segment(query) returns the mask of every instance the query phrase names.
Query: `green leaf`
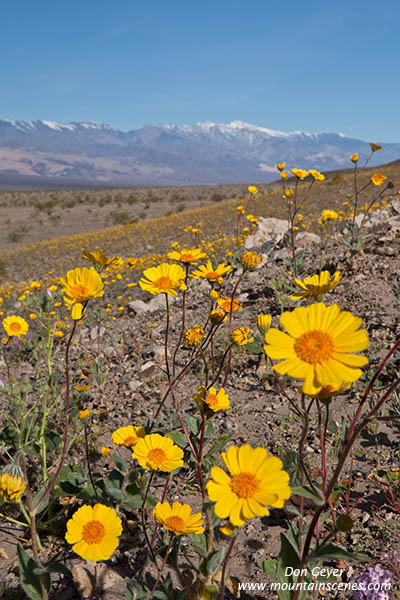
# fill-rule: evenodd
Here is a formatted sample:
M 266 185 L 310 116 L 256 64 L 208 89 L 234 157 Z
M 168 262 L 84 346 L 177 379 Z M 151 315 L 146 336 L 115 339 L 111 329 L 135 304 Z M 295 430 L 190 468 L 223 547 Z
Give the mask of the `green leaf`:
M 190 538 L 197 553 L 204 558 L 208 558 L 208 551 L 207 546 L 208 546 L 206 534 L 202 533 L 203 534 L 190 534 L 188 537 Z
M 244 347 L 247 352 L 253 354 L 264 354 L 263 345 L 256 337 L 253 341 L 245 345 Z
M 18 544 L 17 552 L 19 560 L 21 585 L 24 591 L 31 600 L 42 600 L 41 582 L 39 576 L 35 573 L 35 569 L 43 567 L 40 565 L 24 550 L 20 544 Z M 45 574 L 43 578 L 46 590 L 50 590 L 50 578 L 49 574 Z
M 198 434 L 200 430 L 200 423 L 198 419 L 192 415 L 188 414 L 184 416 L 188 425 L 191 431 L 194 435 Z
M 109 456 L 114 462 L 117 468 L 123 473 L 127 473 L 128 469 L 128 464 L 126 460 L 113 453 L 110 453 Z
M 282 532 L 280 536 L 281 542 L 281 548 L 279 556 L 283 566 L 286 568 L 287 567 L 299 568 L 300 563 L 300 559 L 296 550 L 286 536 Z
M 269 559 L 264 561 L 260 563 L 258 563 L 258 566 L 274 581 L 276 581 L 277 575 L 277 561 L 272 559 Z
M 173 431 L 166 434 L 165 433 L 166 437 L 168 437 L 173 440 L 176 444 L 182 448 L 185 448 L 188 444 L 186 437 L 182 432 L 178 431 Z
M 225 554 L 225 548 L 222 549 L 210 554 L 210 556 L 207 560 L 206 567 L 207 575 L 215 575 L 223 561 Z
M 296 495 L 310 499 L 318 506 L 320 506 L 324 505 L 325 501 L 324 500 L 321 496 L 317 496 L 309 487 L 305 486 L 298 486 L 291 488 L 292 494 L 292 495 Z
M 310 561 L 320 560 L 341 559 L 347 559 L 365 561 L 369 561 L 369 558 L 355 553 L 350 553 L 342 547 L 332 544 L 328 544 L 322 546 L 316 550 L 310 553 L 308 559 Z

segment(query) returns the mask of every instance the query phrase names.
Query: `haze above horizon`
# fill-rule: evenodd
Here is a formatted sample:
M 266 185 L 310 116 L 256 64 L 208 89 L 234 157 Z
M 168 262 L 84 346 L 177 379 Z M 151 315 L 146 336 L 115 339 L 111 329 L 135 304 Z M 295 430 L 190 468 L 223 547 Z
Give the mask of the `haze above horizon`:
M 397 0 L 382 0 L 378 8 L 374 0 L 357 1 L 341 0 L 329 5 L 313 0 L 303 3 L 288 0 L 283 7 L 276 2 L 234 0 L 204 1 L 200 4 L 151 0 L 144 4 L 121 0 L 110 7 L 109 2 L 88 0 L 84 3 L 76 0 L 61 4 L 44 0 L 40 3 L 21 0 L 3 7 L 0 47 L 4 59 L 0 66 L 2 89 L 0 96 L 0 118 L 16 120 L 44 120 L 62 123 L 96 121 L 124 131 L 141 128 L 146 124 L 192 124 L 203 122 L 225 123 L 237 121 L 284 132 L 303 131 L 308 133 L 335 131 L 358 139 L 385 143 L 400 142 L 400 126 L 398 118 L 398 101 L 400 82 L 398 75 L 400 4 Z

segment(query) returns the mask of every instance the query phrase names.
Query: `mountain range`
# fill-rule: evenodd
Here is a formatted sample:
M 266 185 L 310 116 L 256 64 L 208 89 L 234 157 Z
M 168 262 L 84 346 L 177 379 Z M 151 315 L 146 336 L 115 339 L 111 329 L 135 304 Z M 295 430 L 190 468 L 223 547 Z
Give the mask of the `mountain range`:
M 306 133 L 299 131 L 288 133 L 268 129 L 237 121 L 221 124 L 205 122 L 192 125 L 147 125 L 139 129 L 123 132 L 108 125 L 91 122 L 75 122 L 64 124 L 48 121 L 10 120 L 0 119 L 0 189 L 15 188 L 94 187 L 156 185 L 186 185 L 252 183 L 268 182 L 278 178 L 274 164 L 284 160 L 288 167 L 313 168 L 321 171 L 351 167 L 349 156 L 357 152 L 363 161 L 371 151 L 367 142 L 334 132 Z M 374 154 L 369 164 L 383 164 L 400 158 L 400 143 L 390 143 Z

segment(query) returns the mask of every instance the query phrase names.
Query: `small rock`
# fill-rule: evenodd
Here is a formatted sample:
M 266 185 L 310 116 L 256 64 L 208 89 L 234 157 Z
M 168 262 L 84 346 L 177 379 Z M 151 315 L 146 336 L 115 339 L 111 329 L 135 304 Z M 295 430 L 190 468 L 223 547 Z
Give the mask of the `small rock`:
M 130 391 L 134 392 L 138 391 L 141 387 L 142 383 L 136 380 L 130 380 L 128 384 L 128 389 L 129 387 Z
M 90 331 L 90 339 L 93 341 L 97 339 L 99 337 L 101 338 L 104 334 L 106 331 L 105 327 L 101 326 L 99 327 L 96 325 L 92 327 Z
M 71 568 L 74 583 L 82 598 L 88 598 L 94 595 L 104 598 L 118 598 L 126 586 L 123 578 L 116 572 L 105 564 L 87 563 L 85 564 L 79 564 Z
M 148 361 L 141 366 L 141 372 L 143 377 L 149 377 L 153 376 L 158 369 L 157 370 L 157 365 L 153 362 L 152 361 Z

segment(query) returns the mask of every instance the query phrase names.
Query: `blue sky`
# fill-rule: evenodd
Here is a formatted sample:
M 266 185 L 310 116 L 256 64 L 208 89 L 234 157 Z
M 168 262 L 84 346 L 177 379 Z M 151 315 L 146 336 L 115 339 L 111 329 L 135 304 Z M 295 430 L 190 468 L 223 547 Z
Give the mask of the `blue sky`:
M 65 2 L 42 0 L 18 0 L 3 3 L 1 10 L 0 60 L 0 119 L 40 119 L 63 122 L 91 120 L 106 123 L 125 131 L 151 123 L 191 124 L 203 121 L 225 122 L 237 120 L 284 131 L 338 131 L 366 141 L 400 142 L 399 98 L 400 94 L 400 0 L 338 0 L 334 2 L 258 0 L 146 0 L 69 0 Z

